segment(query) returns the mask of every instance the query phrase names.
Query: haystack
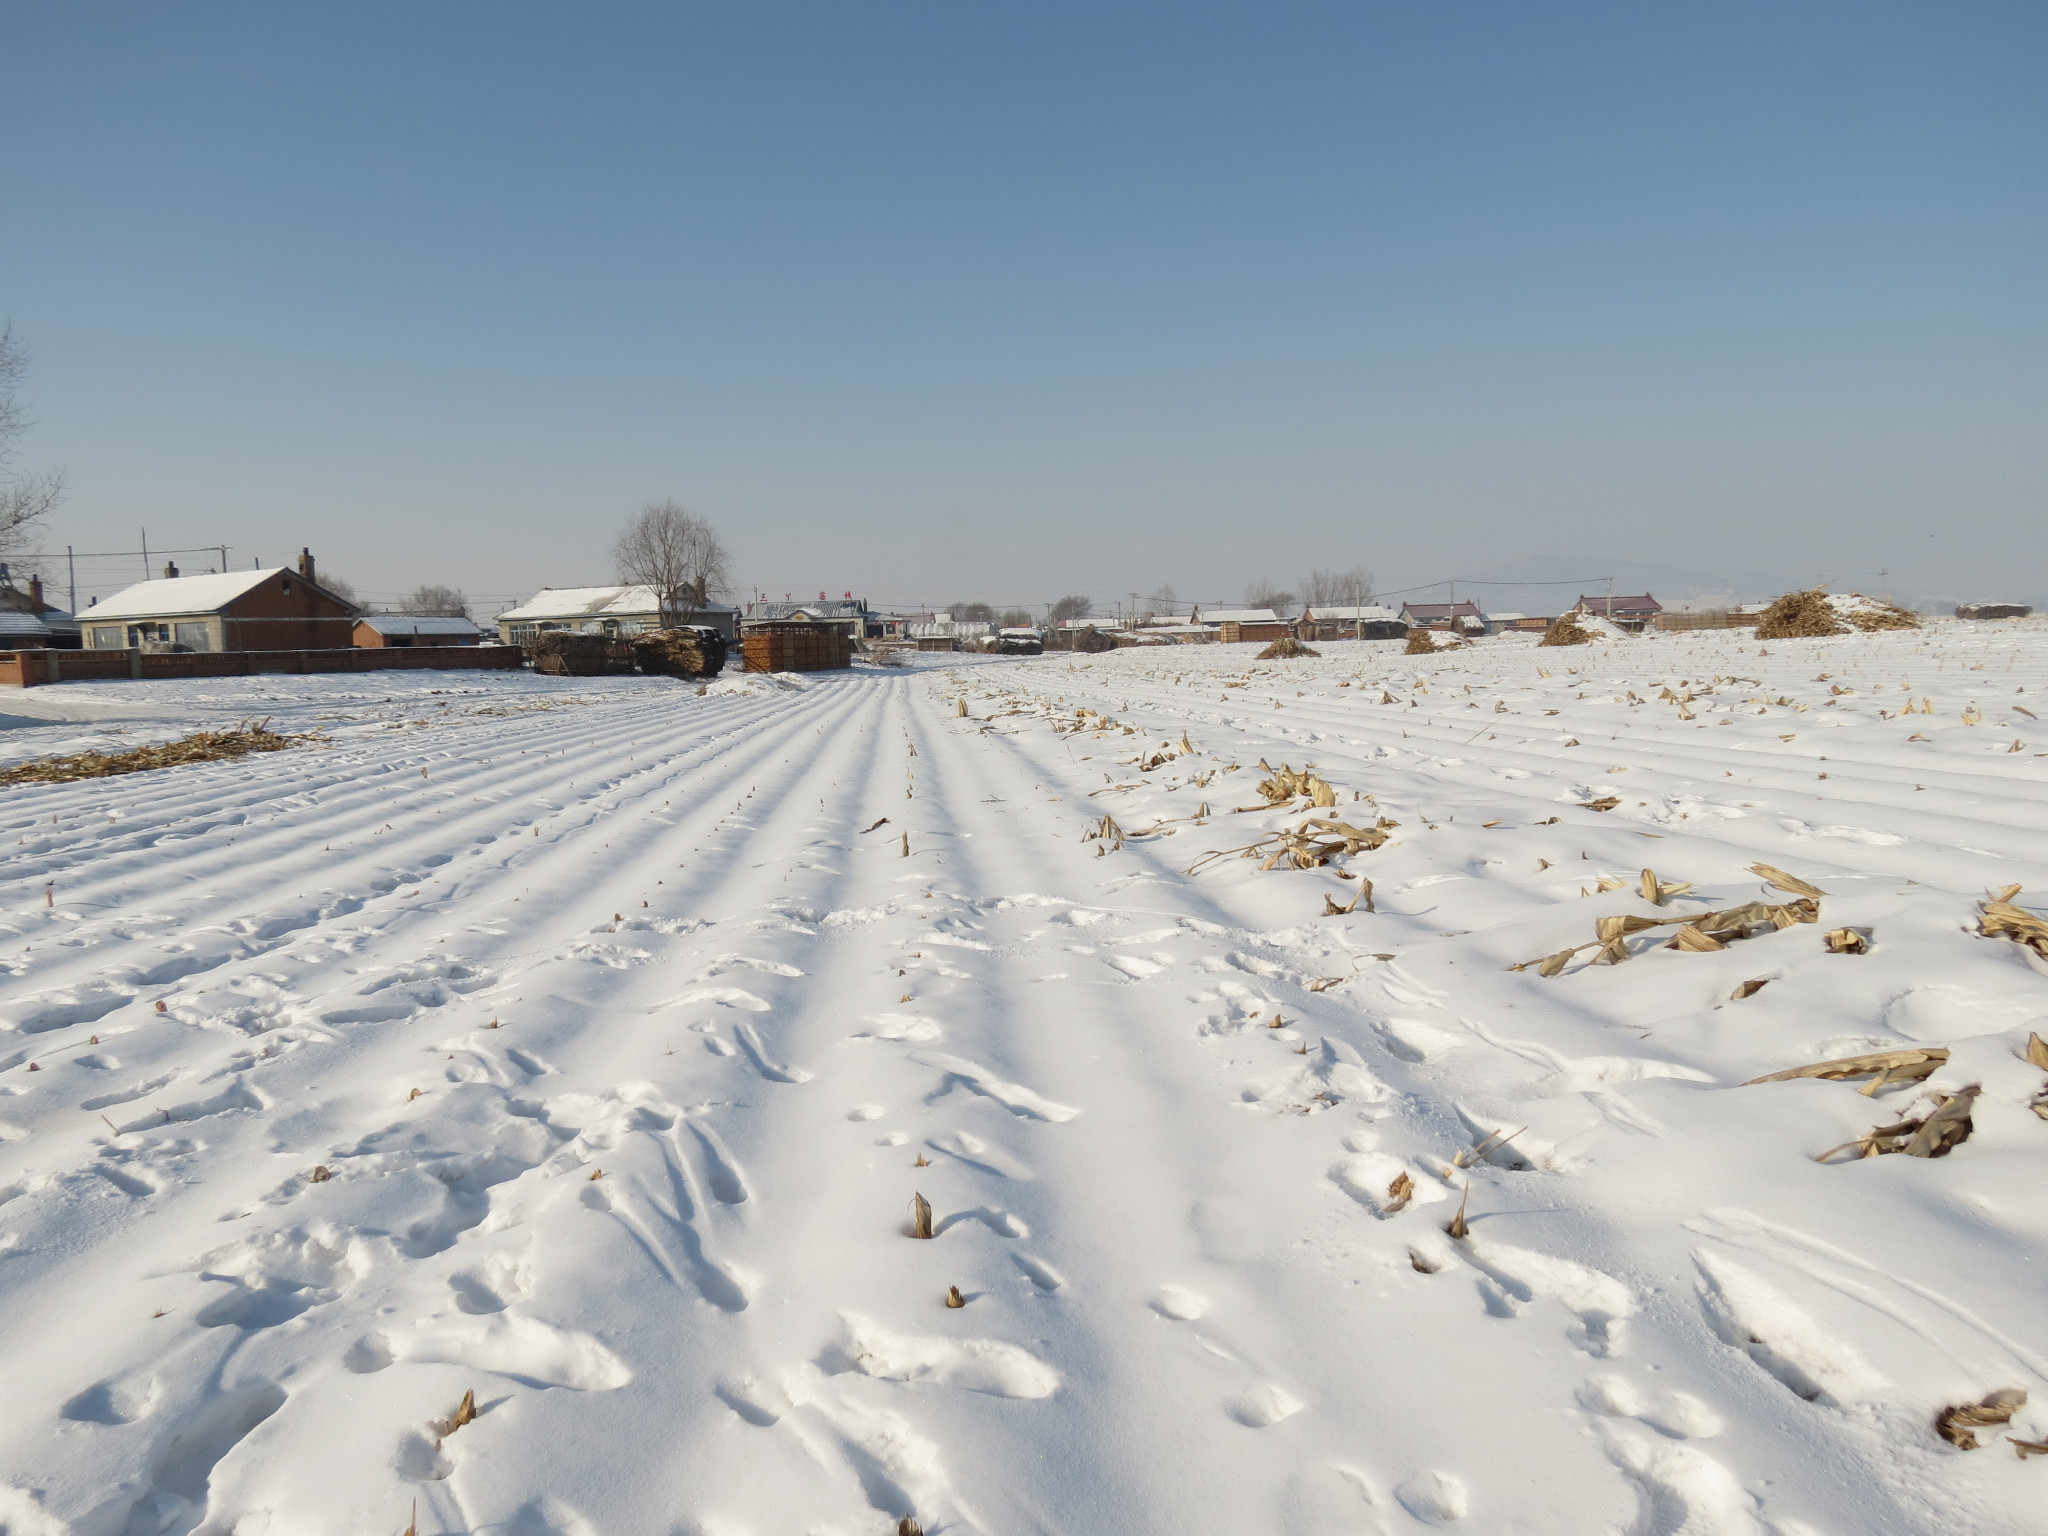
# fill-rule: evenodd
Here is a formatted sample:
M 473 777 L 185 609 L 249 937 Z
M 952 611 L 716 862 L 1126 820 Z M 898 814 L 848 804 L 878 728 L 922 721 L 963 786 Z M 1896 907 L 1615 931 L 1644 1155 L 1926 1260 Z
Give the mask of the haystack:
M 1117 648 L 1116 638 L 1092 626 L 1082 627 L 1074 636 L 1071 647 L 1073 651 L 1091 654 L 1106 652 Z
M 1597 636 L 1578 621 L 1585 616 L 1577 610 L 1563 614 L 1552 622 L 1539 642 L 1539 646 L 1548 647 L 1576 646 L 1595 643 Z
M 724 667 L 727 655 L 726 640 L 718 631 L 702 626 L 646 632 L 631 640 L 633 656 L 641 672 L 656 675 L 697 678 L 717 675 Z
M 1320 653 L 1290 636 L 1282 636 L 1272 642 L 1259 653 L 1255 659 L 1290 659 L 1300 657 L 1317 657 Z
M 1874 598 L 1858 593 L 1830 595 L 1828 602 L 1836 614 L 1850 626 L 1863 632 L 1920 628 L 1924 622 L 1918 613 L 1885 599 Z
M 1458 636 L 1448 631 L 1438 631 L 1415 626 L 1409 630 L 1404 654 L 1415 655 L 1425 655 L 1463 647 L 1466 642 Z
M 601 635 L 552 630 L 536 634 L 531 648 L 536 673 L 555 676 L 592 676 L 629 674 L 635 670 L 632 643 Z

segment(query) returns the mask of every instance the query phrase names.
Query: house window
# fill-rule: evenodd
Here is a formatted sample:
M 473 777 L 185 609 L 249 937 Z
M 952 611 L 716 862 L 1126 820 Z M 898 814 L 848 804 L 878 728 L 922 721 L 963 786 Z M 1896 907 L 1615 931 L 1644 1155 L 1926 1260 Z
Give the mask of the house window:
M 210 626 L 204 622 L 177 623 L 173 627 L 175 644 L 182 649 L 197 652 L 211 651 L 210 636 Z
M 292 588 L 291 580 L 288 578 L 282 578 L 281 583 L 282 590 L 287 594 L 291 592 Z
M 154 643 L 168 643 L 171 638 L 170 626 L 166 624 L 146 624 L 130 625 L 127 630 L 128 644 L 131 647 Z
M 123 649 L 127 646 L 124 631 L 120 626 L 103 625 L 93 627 L 90 632 L 92 649 Z

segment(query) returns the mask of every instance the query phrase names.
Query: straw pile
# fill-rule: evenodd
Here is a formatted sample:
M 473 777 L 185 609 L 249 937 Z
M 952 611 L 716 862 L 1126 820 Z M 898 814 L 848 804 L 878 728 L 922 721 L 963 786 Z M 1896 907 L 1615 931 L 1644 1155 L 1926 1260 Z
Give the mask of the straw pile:
M 1415 626 L 1409 630 L 1404 654 L 1415 655 L 1425 655 L 1462 647 L 1465 643 L 1461 638 L 1447 631 L 1437 631 Z
M 634 637 L 631 643 L 634 659 L 641 672 L 656 675 L 692 678 L 715 676 L 723 669 L 727 656 L 726 640 L 718 631 L 704 627 L 688 627 L 648 632 Z
M 1257 660 L 1278 659 L 1290 659 L 1300 657 L 1317 657 L 1320 653 L 1290 636 L 1284 636 L 1275 640 L 1257 654 Z
M 618 640 L 599 634 L 584 634 L 565 631 L 543 631 L 536 635 L 531 648 L 536 673 L 554 676 L 592 676 L 628 674 L 634 670 L 634 648 L 630 642 Z
M 174 741 L 112 754 L 93 751 L 31 761 L 0 773 L 0 785 L 66 782 L 107 777 L 198 762 L 225 760 L 250 754 L 283 750 L 302 740 L 268 730 L 266 721 L 246 722 L 231 730 L 202 732 Z
M 1911 629 L 1923 627 L 1920 614 L 1889 601 L 1857 593 L 1833 595 L 1828 600 L 1835 613 L 1855 629 L 1867 632 L 1882 630 Z
M 1759 639 L 1818 637 L 1861 631 L 1912 629 L 1922 627 L 1921 615 L 1894 603 L 1858 593 L 1831 595 L 1818 588 L 1784 594 L 1759 617 L 1756 633 Z
M 1081 629 L 1073 637 L 1071 649 L 1077 652 L 1093 654 L 1114 650 L 1118 646 L 1114 637 L 1090 626 Z
M 1577 609 L 1561 616 L 1552 622 L 1539 642 L 1539 646 L 1550 647 L 1574 646 L 1594 643 L 1598 637 L 1578 621 L 1582 616 Z
M 1756 629 L 1757 639 L 1775 639 L 1830 636 L 1846 632 L 1824 590 L 1814 588 L 1785 594 L 1773 602 L 1759 617 Z

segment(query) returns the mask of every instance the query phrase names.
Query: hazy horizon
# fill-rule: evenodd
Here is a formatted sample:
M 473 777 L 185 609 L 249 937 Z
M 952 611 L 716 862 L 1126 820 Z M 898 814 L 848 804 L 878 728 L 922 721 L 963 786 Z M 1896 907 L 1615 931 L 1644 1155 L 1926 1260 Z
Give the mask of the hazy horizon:
M 0 73 L 8 241 L 0 251 L 0 313 L 33 352 L 24 468 L 65 468 L 73 490 L 44 536 L 46 579 L 63 552 L 230 546 L 230 564 L 287 562 L 303 544 L 375 602 L 427 581 L 461 585 L 489 609 L 540 587 L 608 581 L 613 534 L 645 502 L 673 495 L 724 531 L 744 590 L 855 592 L 889 605 L 1151 593 L 1235 603 L 1248 581 L 1365 564 L 1386 591 L 1548 558 L 1815 581 L 1922 598 L 2048 596 L 2035 548 L 2048 450 L 2040 277 L 2048 15 L 2027 5 L 1732 5 L 1700 12 L 1586 4 L 1465 6 L 610 9 L 353 7 L 346 12 L 87 5 L 16 11 Z M 143 574 L 127 557 L 87 564 L 80 599 Z

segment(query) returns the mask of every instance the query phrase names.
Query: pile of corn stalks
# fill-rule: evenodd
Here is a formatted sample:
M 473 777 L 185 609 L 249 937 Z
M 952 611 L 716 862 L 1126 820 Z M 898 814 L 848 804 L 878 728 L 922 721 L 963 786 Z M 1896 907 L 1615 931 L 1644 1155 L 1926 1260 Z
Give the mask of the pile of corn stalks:
M 117 753 L 87 752 L 26 762 L 0 773 L 0 785 L 65 782 L 106 777 L 198 762 L 231 759 L 250 754 L 285 750 L 305 739 L 271 731 L 266 720 L 243 723 L 231 730 L 200 732 L 181 739 Z

